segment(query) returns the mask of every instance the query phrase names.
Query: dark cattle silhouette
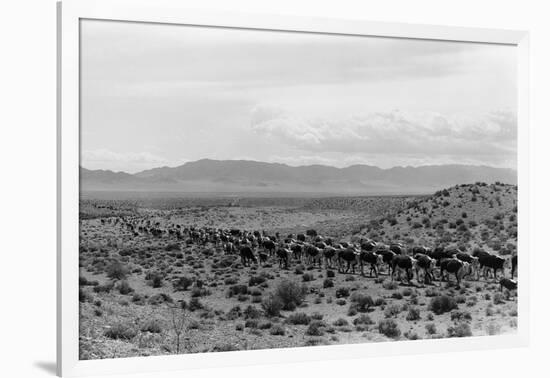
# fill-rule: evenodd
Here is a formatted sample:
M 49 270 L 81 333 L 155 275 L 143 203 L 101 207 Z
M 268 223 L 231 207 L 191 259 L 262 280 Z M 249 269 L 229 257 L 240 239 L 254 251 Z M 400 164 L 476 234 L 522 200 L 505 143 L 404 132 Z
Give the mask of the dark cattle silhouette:
M 309 265 L 310 264 L 315 265 L 315 263 L 318 263 L 319 267 L 321 266 L 321 252 L 318 248 L 313 245 L 309 244 L 306 244 L 304 248 L 304 252 L 307 257 Z
M 460 287 L 460 282 L 462 278 L 466 275 L 470 273 L 470 264 L 462 261 L 456 258 L 445 258 L 440 261 L 440 265 L 441 271 L 440 273 L 441 277 L 441 281 L 443 281 L 445 277 L 445 273 L 450 273 L 455 275 L 457 283 L 457 287 Z
M 451 251 L 449 250 L 445 250 L 445 248 L 440 246 L 437 246 L 429 255 L 428 253 L 429 256 L 437 261 L 437 266 L 439 266 L 439 261 L 445 258 L 452 258 L 453 256 Z
M 416 260 L 409 256 L 395 254 L 391 262 L 391 276 L 392 282 L 397 271 L 399 279 L 401 271 L 405 272 L 407 280 L 409 283 L 413 277 L 413 269 L 415 266 Z
M 430 283 L 434 280 L 433 271 L 436 265 L 436 260 L 430 257 L 426 254 L 418 253 L 413 256 L 417 262 L 416 267 L 417 280 L 419 281 L 419 272 L 421 269 L 424 273 L 423 277 L 424 279 L 424 283 Z
M 288 269 L 289 265 L 289 261 L 291 257 L 292 253 L 292 251 L 286 248 L 278 248 L 276 252 L 276 254 L 279 260 L 279 267 L 284 267 L 284 269 Z
M 365 251 L 369 252 L 373 251 L 376 247 L 376 243 L 374 241 L 368 240 L 369 241 L 362 242 L 361 245 L 361 249 Z
M 252 261 L 257 264 L 257 260 L 252 250 L 249 246 L 245 246 L 241 247 L 240 252 L 241 259 L 243 266 L 247 266 L 250 265 L 250 261 Z
M 374 271 L 376 277 L 378 277 L 378 267 L 383 264 L 383 256 L 374 253 L 369 251 L 361 251 L 359 257 L 360 266 L 361 270 L 361 274 L 364 275 L 364 265 L 369 263 L 370 267 L 369 276 L 372 276 L 372 272 Z
M 389 249 L 396 254 L 400 255 L 405 254 L 405 249 L 401 244 L 397 243 L 390 245 Z
M 511 259 L 511 277 L 512 279 L 515 275 L 517 267 L 517 255 L 513 255 Z
M 375 251 L 375 253 L 381 255 L 383 258 L 383 263 L 387 264 L 388 266 L 388 275 L 391 270 L 391 264 L 394 256 L 396 256 L 397 255 L 393 252 L 389 250 L 385 249 L 380 249 L 382 250 Z
M 268 251 L 270 256 L 275 252 L 276 246 L 275 242 L 272 242 L 274 241 L 268 239 L 268 240 L 263 241 L 262 245 L 264 248 L 264 249 Z
M 482 250 L 474 250 L 473 256 L 478 258 L 479 262 L 480 269 L 484 271 L 484 277 L 487 278 L 487 272 L 492 271 L 495 279 L 497 279 L 497 272 L 501 269 L 504 276 L 504 270 L 506 263 L 506 259 L 499 256 L 493 255 L 489 253 Z
M 333 259 L 336 255 L 336 250 L 334 247 L 328 246 L 323 249 L 323 255 L 325 263 L 325 267 L 328 268 L 332 268 L 332 265 Z
M 317 231 L 313 229 L 310 229 L 306 231 L 306 235 L 311 237 L 313 238 L 317 236 Z
M 260 263 L 261 264 L 263 264 L 267 262 L 268 257 L 269 257 L 267 253 L 263 252 L 259 252 L 258 255 Z
M 352 273 L 355 273 L 355 266 L 358 262 L 359 253 L 353 248 L 349 247 L 339 251 L 337 256 L 338 260 L 339 270 L 341 272 L 348 273 L 351 267 Z M 343 270 L 344 261 L 346 264 L 346 268 L 347 269 Z
M 500 292 L 504 288 L 508 289 L 509 291 L 513 290 L 517 290 L 517 282 L 513 280 L 506 278 L 501 278 L 500 282 L 499 280 L 500 288 Z
M 301 262 L 303 252 L 303 248 L 301 244 L 293 244 L 290 249 L 293 253 L 293 256 L 295 260 L 300 260 Z

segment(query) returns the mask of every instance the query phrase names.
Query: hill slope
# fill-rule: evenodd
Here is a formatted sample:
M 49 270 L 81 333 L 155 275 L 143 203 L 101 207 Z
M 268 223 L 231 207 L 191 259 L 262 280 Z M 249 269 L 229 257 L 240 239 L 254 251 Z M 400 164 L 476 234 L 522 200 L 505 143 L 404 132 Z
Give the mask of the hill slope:
M 498 183 L 489 185 L 484 183 L 469 185 L 462 185 L 439 191 L 433 195 L 417 200 L 410 201 L 408 206 L 394 214 L 372 222 L 356 236 L 367 236 L 371 238 L 389 243 L 398 241 L 410 245 L 424 245 L 432 247 L 438 245 L 451 245 L 470 251 L 476 247 L 481 247 L 491 252 L 506 255 L 516 253 L 517 243 L 517 186 Z

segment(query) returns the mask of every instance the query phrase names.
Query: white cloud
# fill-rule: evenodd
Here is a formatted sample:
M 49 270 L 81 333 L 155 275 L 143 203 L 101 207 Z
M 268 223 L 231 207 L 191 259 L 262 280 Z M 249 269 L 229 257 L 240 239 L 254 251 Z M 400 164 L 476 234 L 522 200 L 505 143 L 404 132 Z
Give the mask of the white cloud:
M 514 159 L 517 123 L 515 113 L 508 111 L 499 111 L 476 115 L 445 115 L 433 112 L 421 112 L 415 113 L 398 111 L 373 113 L 342 118 L 326 119 L 315 118 L 309 119 L 299 117 L 285 112 L 279 108 L 270 109 L 267 105 L 255 108 L 251 117 L 251 129 L 260 136 L 275 138 L 302 151 L 321 153 L 372 154 L 378 154 L 389 157 L 406 156 L 410 159 L 421 160 L 453 157 L 454 161 L 479 160 L 483 157 L 486 161 L 503 163 Z

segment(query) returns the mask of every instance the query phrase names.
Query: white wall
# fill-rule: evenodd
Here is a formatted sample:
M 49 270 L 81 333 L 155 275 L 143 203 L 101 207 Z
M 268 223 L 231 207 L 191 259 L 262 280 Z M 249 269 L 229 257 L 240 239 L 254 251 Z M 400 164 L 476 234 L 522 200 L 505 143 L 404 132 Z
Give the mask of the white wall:
M 0 245 L 0 264 L 2 268 L 0 292 L 0 376 L 45 376 L 53 374 L 55 357 L 55 34 L 55 2 L 50 0 L 3 1 L 0 6 L 0 89 L 2 104 L 0 111 L 1 197 L 0 215 L 2 241 Z M 532 261 L 531 280 L 532 346 L 526 349 L 454 354 L 424 355 L 337 362 L 247 368 L 185 373 L 189 376 L 205 377 L 230 376 L 249 377 L 374 375 L 379 376 L 407 375 L 412 377 L 443 376 L 447 377 L 472 376 L 515 377 L 523 375 L 547 376 L 549 325 L 549 292 L 545 285 L 550 252 L 544 248 L 542 241 L 546 227 L 544 215 L 548 209 L 547 189 L 548 128 L 550 124 L 547 109 L 549 105 L 548 91 L 550 62 L 550 25 L 544 1 L 526 0 L 388 0 L 384 1 L 350 0 L 327 1 L 315 0 L 219 0 L 181 1 L 191 7 L 235 10 L 415 23 L 422 23 L 529 30 L 531 34 L 531 116 L 532 138 L 531 231 L 536 241 L 531 246 Z

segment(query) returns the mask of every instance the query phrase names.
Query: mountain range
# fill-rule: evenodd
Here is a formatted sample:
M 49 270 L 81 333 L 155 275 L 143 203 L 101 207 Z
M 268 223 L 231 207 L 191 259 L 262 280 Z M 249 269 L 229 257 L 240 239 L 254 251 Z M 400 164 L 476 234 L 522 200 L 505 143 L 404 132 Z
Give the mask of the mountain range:
M 416 167 L 396 167 L 387 169 L 366 165 L 354 165 L 344 168 L 339 168 L 322 165 L 313 165 L 293 167 L 285 164 L 240 160 L 219 160 L 203 159 L 174 167 L 161 167 L 147 170 L 132 174 L 105 170 L 91 170 L 81 167 L 80 172 L 81 191 L 136 191 L 214 193 L 305 193 L 354 195 L 387 194 L 418 194 L 431 193 L 442 188 L 481 181 L 491 183 L 497 181 L 512 184 L 517 184 L 517 172 L 513 169 L 466 165 L 431 165 Z

